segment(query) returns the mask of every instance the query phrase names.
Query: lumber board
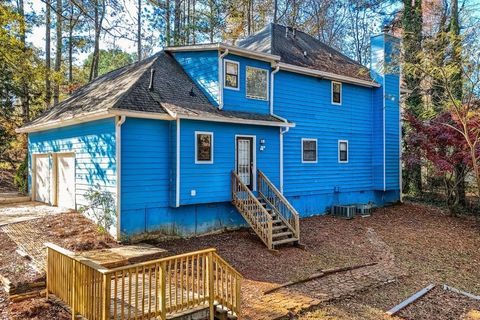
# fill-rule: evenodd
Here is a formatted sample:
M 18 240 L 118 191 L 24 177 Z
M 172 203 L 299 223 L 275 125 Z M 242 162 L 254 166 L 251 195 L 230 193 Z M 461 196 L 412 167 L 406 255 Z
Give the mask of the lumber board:
M 444 284 L 443 287 L 443 289 L 447 291 L 451 291 L 465 296 L 474 300 L 480 301 L 480 296 L 475 295 L 471 293 L 458 289 Z
M 395 314 L 407 306 L 423 296 L 433 289 L 435 286 L 435 284 L 431 284 L 426 287 L 418 291 L 417 292 L 406 299 L 386 312 L 389 315 L 393 315 Z

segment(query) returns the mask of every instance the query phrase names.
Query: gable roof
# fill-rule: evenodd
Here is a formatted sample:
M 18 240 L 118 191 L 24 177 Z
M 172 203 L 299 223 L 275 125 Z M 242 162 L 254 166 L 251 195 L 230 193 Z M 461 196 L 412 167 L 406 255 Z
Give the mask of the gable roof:
M 61 126 L 61 123 L 90 121 L 93 115 L 100 115 L 104 118 L 127 113 L 131 116 L 140 115 L 144 117 L 167 119 L 183 118 L 214 121 L 235 122 L 245 123 L 245 120 L 250 120 L 260 124 L 278 126 L 285 126 L 284 122 L 270 115 L 220 110 L 212 104 L 171 55 L 162 51 L 140 62 L 128 65 L 99 77 L 76 91 L 68 98 L 47 110 L 37 118 L 19 129 L 18 132 L 28 132 L 42 130 L 52 127 Z M 153 81 L 153 90 L 149 89 L 151 69 L 155 70 Z
M 308 34 L 293 28 L 271 23 L 258 32 L 242 40 L 237 41 L 236 45 L 242 48 L 274 55 L 280 56 L 283 63 L 330 73 L 372 82 L 369 69 Z

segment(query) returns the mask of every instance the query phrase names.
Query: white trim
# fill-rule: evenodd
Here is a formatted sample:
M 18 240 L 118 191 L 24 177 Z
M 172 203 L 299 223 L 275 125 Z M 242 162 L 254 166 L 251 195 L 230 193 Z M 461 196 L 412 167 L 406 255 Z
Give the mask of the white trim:
M 177 118 L 180 119 L 184 119 L 204 121 L 230 123 L 247 124 L 267 126 L 282 127 L 295 127 L 295 123 L 273 122 L 274 121 L 257 120 L 253 120 L 232 118 L 232 119 L 221 117 L 208 117 L 193 115 L 178 115 Z
M 278 61 L 282 58 L 279 56 L 246 49 L 241 48 L 227 44 L 223 43 L 213 43 L 211 44 L 204 44 L 184 46 L 177 46 L 165 47 L 164 50 L 170 52 L 193 51 L 218 50 L 229 50 L 231 53 L 242 56 L 256 59 L 268 62 Z
M 180 207 L 180 176 L 181 178 L 180 171 L 181 167 L 180 166 L 180 150 L 181 146 L 180 141 L 180 124 L 181 120 L 177 117 L 176 136 L 176 207 Z
M 240 62 L 232 60 L 227 59 L 223 59 L 223 87 L 226 89 L 238 91 L 240 90 Z M 226 76 L 227 70 L 226 65 L 227 63 L 231 63 L 237 65 L 237 87 L 231 87 L 226 85 Z
M 116 229 L 116 239 L 119 240 L 121 239 L 121 167 L 122 163 L 121 152 L 121 128 L 122 124 L 126 121 L 126 116 L 123 115 L 118 118 L 116 118 L 116 122 L 115 126 L 116 130 L 116 201 L 116 212 L 117 218 Z
M 341 82 L 335 81 L 331 81 L 331 104 L 334 105 L 341 106 L 343 101 L 343 96 L 342 98 L 343 90 L 343 86 Z M 334 84 L 339 84 L 340 86 L 340 102 L 335 102 L 333 101 L 334 97 Z
M 221 110 L 223 109 L 224 101 L 223 77 L 224 73 L 223 68 L 223 59 L 227 54 L 228 56 L 229 50 L 227 49 L 222 53 L 219 49 L 218 54 L 218 59 L 217 57 L 218 63 L 217 62 L 218 67 L 218 109 Z
M 241 137 L 249 138 L 253 138 L 252 144 L 252 159 L 253 163 L 252 174 L 252 182 L 253 186 L 252 187 L 252 191 L 257 191 L 257 158 L 256 149 L 257 151 L 256 144 L 256 135 L 235 134 L 235 165 L 234 169 L 236 173 L 237 171 L 237 148 L 238 150 L 237 142 L 237 138 L 243 138 Z
M 116 116 L 125 116 L 138 118 L 142 118 L 164 120 L 175 120 L 170 114 L 161 114 L 149 112 L 133 111 L 126 111 L 119 109 L 111 109 L 109 110 L 100 112 L 84 113 L 78 114 L 71 117 L 56 120 L 48 121 L 38 124 L 29 126 L 29 125 L 16 129 L 16 133 L 25 133 L 41 131 L 73 125 L 87 122 L 109 118 Z
M 214 134 L 213 132 L 199 131 L 195 131 L 195 139 L 194 143 L 195 147 L 195 164 L 213 164 L 214 162 Z M 197 151 L 198 145 L 198 141 L 197 136 L 201 134 L 211 135 L 211 160 L 206 161 L 200 160 L 198 160 L 198 155 Z
M 318 140 L 315 138 L 302 138 L 301 141 L 301 157 L 302 163 L 318 163 Z M 315 161 L 304 160 L 304 141 L 314 141 L 315 143 Z
M 245 71 L 245 95 L 247 99 L 250 99 L 264 101 L 269 101 L 269 74 L 270 70 L 262 68 L 250 66 L 246 66 Z M 249 96 L 247 91 L 248 89 L 247 83 L 248 79 L 247 73 L 248 71 L 248 69 L 255 69 L 266 72 L 266 79 L 267 83 L 266 90 L 266 97 L 265 99 L 260 97 L 250 96 Z
M 349 156 L 350 158 L 349 149 L 349 141 L 347 140 L 338 140 L 338 163 L 349 163 Z M 347 149 L 347 160 L 345 161 L 340 160 L 340 144 L 342 143 L 346 143 Z
M 349 83 L 361 86 L 370 87 L 380 87 L 381 85 L 372 80 L 373 81 L 364 80 L 355 78 L 317 70 L 304 67 L 300 67 L 295 65 L 279 62 L 278 65 L 281 70 L 313 76 L 322 78 L 330 80 L 340 81 L 344 83 Z
M 281 127 L 279 136 L 280 142 L 280 165 L 279 163 L 280 171 L 280 191 L 283 195 L 283 191 L 284 185 L 283 187 L 284 181 L 283 168 L 284 164 L 283 157 L 283 131 Z

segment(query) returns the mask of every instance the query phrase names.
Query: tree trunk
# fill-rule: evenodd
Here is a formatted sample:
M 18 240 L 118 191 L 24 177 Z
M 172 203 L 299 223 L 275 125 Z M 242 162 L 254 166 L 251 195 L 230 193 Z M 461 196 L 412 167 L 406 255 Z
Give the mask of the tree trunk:
M 71 94 L 73 90 L 72 85 L 73 87 L 73 30 L 75 25 L 74 18 L 74 8 L 72 3 L 70 3 L 69 29 L 68 38 L 68 85 L 68 90 L 69 94 Z
M 56 5 L 56 45 L 55 64 L 54 69 L 57 74 L 57 79 L 61 71 L 62 45 L 62 0 L 57 0 Z M 60 81 L 56 80 L 54 84 L 53 96 L 55 105 L 59 103 L 60 89 Z
M 274 14 L 273 21 L 275 24 L 278 23 L 278 0 L 274 0 Z
M 183 0 L 175 0 L 174 3 L 174 45 L 179 45 L 180 43 L 180 35 L 181 29 L 180 31 L 181 19 L 181 1 Z
M 90 72 L 90 76 L 89 80 L 91 81 L 98 77 L 98 68 L 100 56 L 100 51 L 99 46 L 101 30 L 102 25 L 105 12 L 105 0 L 101 0 L 102 8 L 101 13 L 99 9 L 99 4 L 98 0 L 95 0 L 94 4 L 95 6 L 94 10 L 95 32 L 94 47 L 94 51 L 92 59 L 92 63 Z
M 170 24 L 171 16 L 170 0 L 166 0 L 166 16 L 165 14 L 166 20 L 166 45 L 169 46 L 171 45 L 171 26 Z
M 29 121 L 29 112 L 30 106 L 29 95 L 29 91 L 27 79 L 23 78 L 22 81 L 22 95 L 20 98 L 22 109 L 22 114 L 24 122 L 25 123 Z M 18 0 L 18 12 L 21 17 L 20 35 L 20 39 L 22 44 L 22 51 L 25 53 L 27 49 L 26 42 L 26 24 L 24 4 L 24 0 Z
M 137 20 L 138 24 L 137 25 L 137 59 L 139 62 L 142 58 L 142 54 L 141 33 L 141 22 L 142 24 L 141 16 L 142 4 L 142 0 L 138 0 L 138 7 Z
M 46 9 L 45 22 L 45 51 L 46 55 L 45 60 L 46 64 L 45 81 L 45 104 L 46 108 L 49 108 L 51 104 L 51 78 L 50 80 L 51 72 L 51 36 L 50 32 L 51 24 L 51 0 L 46 0 L 45 5 L 46 3 L 45 11 Z

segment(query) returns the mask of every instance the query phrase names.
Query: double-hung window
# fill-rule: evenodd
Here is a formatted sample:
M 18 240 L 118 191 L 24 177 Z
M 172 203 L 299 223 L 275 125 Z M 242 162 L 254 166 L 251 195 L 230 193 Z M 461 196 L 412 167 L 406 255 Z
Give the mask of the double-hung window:
M 339 163 L 348 163 L 349 159 L 348 142 L 347 140 L 339 140 L 338 143 L 338 159 Z
M 209 164 L 213 163 L 213 132 L 195 132 L 195 163 L 200 164 Z
M 342 103 L 342 83 L 332 81 L 331 86 L 331 103 L 335 105 L 341 105 Z
M 302 163 L 317 163 L 317 139 L 313 139 L 303 138 L 302 141 Z
M 225 88 L 238 90 L 239 88 L 239 62 L 228 60 L 224 60 L 224 68 L 225 72 L 224 77 L 224 86 Z
M 246 69 L 246 97 L 248 98 L 262 100 L 268 100 L 268 70 L 264 69 L 247 66 Z

